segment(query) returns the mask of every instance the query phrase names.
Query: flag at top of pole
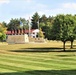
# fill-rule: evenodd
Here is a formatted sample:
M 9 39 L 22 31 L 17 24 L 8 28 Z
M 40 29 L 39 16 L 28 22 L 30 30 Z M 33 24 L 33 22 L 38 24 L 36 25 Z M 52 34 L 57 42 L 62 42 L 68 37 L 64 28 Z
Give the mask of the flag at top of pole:
M 29 16 L 29 23 L 31 23 L 31 20 Z
M 22 28 L 23 24 L 22 21 L 20 21 L 20 25 Z
M 31 21 L 30 16 L 28 22 L 29 28 L 31 28 Z

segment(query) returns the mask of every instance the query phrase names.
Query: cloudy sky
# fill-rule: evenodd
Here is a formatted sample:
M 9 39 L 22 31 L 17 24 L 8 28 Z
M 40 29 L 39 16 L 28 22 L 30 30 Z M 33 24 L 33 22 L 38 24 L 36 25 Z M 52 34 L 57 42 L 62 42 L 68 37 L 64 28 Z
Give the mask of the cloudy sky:
M 18 18 L 23 17 L 21 18 L 29 19 L 29 17 L 30 17 L 36 12 L 38 12 L 40 16 L 44 14 L 47 16 L 50 16 L 48 15 L 53 16 L 54 16 L 58 14 L 76 14 L 76 0 L 0 0 L 0 22 L 6 21 L 4 22 L 10 22 L 8 21 L 12 18 Z

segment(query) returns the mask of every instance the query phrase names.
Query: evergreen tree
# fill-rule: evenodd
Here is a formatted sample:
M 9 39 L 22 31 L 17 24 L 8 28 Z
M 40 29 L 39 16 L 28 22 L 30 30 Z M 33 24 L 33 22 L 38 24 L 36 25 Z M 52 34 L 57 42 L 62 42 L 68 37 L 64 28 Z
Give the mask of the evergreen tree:
M 31 18 L 32 22 L 32 29 L 38 29 L 39 19 L 40 17 L 37 12 L 32 16 L 32 20 Z

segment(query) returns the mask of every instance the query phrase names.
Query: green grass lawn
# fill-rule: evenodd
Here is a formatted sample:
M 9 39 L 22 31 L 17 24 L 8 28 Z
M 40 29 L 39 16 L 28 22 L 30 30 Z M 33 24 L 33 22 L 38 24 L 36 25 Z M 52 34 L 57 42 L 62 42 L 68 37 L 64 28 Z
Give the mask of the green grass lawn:
M 53 41 L 46 43 L 40 43 L 42 44 L 37 43 L 23 44 L 16 44 L 4 45 L 0 45 L 0 75 L 76 75 L 76 47 L 74 42 L 74 49 L 71 50 L 69 46 L 70 45 L 69 41 L 66 45 L 66 52 L 63 52 L 62 45 L 62 43 L 60 42 L 54 42 L 56 41 L 52 42 Z

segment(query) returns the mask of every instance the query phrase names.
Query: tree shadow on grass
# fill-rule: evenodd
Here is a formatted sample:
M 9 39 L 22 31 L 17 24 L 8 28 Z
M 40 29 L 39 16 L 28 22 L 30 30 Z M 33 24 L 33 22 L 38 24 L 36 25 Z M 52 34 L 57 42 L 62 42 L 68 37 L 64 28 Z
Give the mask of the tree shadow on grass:
M 55 55 L 58 57 L 66 57 L 64 58 L 69 57 L 73 57 L 76 56 L 76 54 L 72 54 L 66 55 L 68 54 L 64 55 L 66 54 L 61 55 L 63 54 L 59 55 Z M 69 58 L 69 59 L 70 59 L 71 58 Z
M 64 52 L 63 49 L 64 48 L 60 48 L 56 47 L 58 48 L 54 47 L 42 47 L 44 48 L 40 47 L 42 48 L 22 48 L 18 50 L 10 50 L 8 51 L 15 52 Z M 68 49 L 70 50 L 65 50 L 65 52 L 76 52 L 76 50 L 72 49 L 74 50 L 72 50 Z
M 32 71 L 27 71 L 21 72 L 17 72 L 5 73 L 0 73 L 0 75 L 76 75 L 76 70 L 34 70 Z
M 22 48 L 19 50 L 9 50 L 12 52 L 62 52 L 63 50 L 62 49 L 64 48 L 60 48 L 48 47 L 43 48 L 45 47 L 41 48 L 43 47 L 39 48 Z

